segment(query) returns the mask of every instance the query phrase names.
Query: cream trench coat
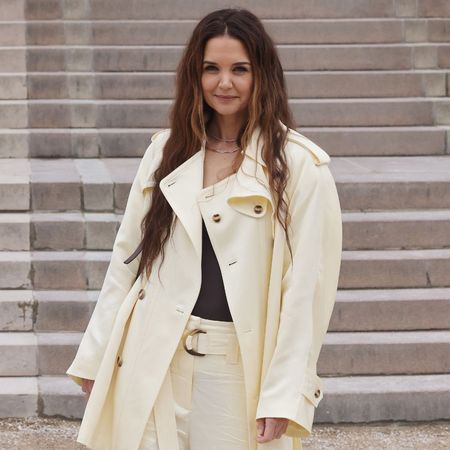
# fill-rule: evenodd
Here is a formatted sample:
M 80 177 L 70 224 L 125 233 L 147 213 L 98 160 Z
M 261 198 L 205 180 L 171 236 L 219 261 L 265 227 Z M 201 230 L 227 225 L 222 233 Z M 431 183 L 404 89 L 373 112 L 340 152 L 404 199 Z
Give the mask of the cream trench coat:
M 66 373 L 80 385 L 83 378 L 96 379 L 79 430 L 78 441 L 95 450 L 137 450 L 147 421 L 153 407 L 161 450 L 175 450 L 177 446 L 170 387 L 168 381 L 169 366 L 199 292 L 201 283 L 202 213 L 221 269 L 224 285 L 240 346 L 245 380 L 250 450 L 280 450 L 301 448 L 300 438 L 310 435 L 315 409 L 323 396 L 321 379 L 316 372 L 316 365 L 335 301 L 341 260 L 342 228 L 340 204 L 334 180 L 328 166 L 330 158 L 324 150 L 303 135 L 290 129 L 286 153 L 291 175 L 286 190 L 291 199 L 293 266 L 287 248 L 283 227 L 275 220 L 273 199 L 269 190 L 266 168 L 261 156 L 261 142 L 257 142 L 260 127 L 254 133 L 225 204 L 219 204 L 201 193 L 205 144 L 191 157 L 160 181 L 160 189 L 175 212 L 175 230 L 165 249 L 165 259 L 158 278 L 159 256 L 148 280 L 142 273 L 135 281 L 140 255 L 127 265 L 123 263 L 138 246 L 141 238 L 140 223 L 150 205 L 154 170 L 158 167 L 170 128 L 155 134 L 141 161 L 130 191 L 126 208 L 113 247 L 111 259 L 97 303 L 74 360 Z M 259 445 L 256 440 L 256 418 L 281 417 L 290 419 L 285 436 Z M 220 214 L 221 221 L 212 221 L 213 214 Z

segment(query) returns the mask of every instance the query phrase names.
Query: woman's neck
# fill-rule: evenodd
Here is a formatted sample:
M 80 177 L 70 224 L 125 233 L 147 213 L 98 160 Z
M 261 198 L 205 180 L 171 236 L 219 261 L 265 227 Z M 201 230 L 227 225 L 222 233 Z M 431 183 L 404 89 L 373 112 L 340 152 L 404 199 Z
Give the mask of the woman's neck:
M 207 134 L 215 137 L 221 139 L 228 140 L 237 139 L 238 133 L 242 126 L 243 122 L 242 120 L 237 120 L 234 118 L 228 118 L 223 116 L 221 117 L 212 119 L 209 125 L 208 124 Z

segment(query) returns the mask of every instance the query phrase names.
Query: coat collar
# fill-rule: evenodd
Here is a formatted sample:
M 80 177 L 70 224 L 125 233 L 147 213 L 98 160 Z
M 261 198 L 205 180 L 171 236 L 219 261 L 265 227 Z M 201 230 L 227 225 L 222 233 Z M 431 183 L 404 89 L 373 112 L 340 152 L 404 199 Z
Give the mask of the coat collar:
M 162 192 L 189 236 L 199 258 L 201 259 L 202 231 L 202 218 L 198 204 L 205 192 L 210 186 L 203 188 L 203 176 L 205 152 L 205 141 L 198 151 L 161 180 L 159 185 Z M 257 127 L 252 134 L 249 144 L 245 150 L 245 156 L 236 174 L 235 179 L 226 195 L 226 200 L 230 205 L 234 205 L 243 211 L 253 209 L 253 203 L 256 197 L 263 201 L 265 205 L 273 207 L 273 200 L 270 192 L 268 180 L 265 170 L 266 165 L 262 159 L 261 148 L 262 140 L 258 141 L 261 129 Z

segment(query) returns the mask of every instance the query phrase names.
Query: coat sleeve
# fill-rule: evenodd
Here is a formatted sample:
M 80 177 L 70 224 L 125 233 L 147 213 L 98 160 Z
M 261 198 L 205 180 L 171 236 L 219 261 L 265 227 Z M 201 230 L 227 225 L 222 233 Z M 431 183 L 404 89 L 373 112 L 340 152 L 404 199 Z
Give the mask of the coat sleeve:
M 292 218 L 289 230 L 293 256 L 293 264 L 286 246 L 282 282 L 280 316 L 276 345 L 269 365 L 262 383 L 256 417 L 281 417 L 289 419 L 286 435 L 294 437 L 307 437 L 311 432 L 315 409 L 323 396 L 321 381 L 316 372 L 317 359 L 328 327 L 335 300 L 340 268 L 342 245 L 342 225 L 340 204 L 334 180 L 327 163 L 314 163 L 312 158 L 307 157 L 297 172 L 291 194 L 290 213 Z
M 149 207 L 148 193 L 144 191 L 149 175 L 150 167 L 154 158 L 155 148 L 159 143 L 152 137 L 152 141 L 141 160 L 129 193 L 125 210 L 113 246 L 111 258 L 96 305 L 82 339 L 75 357 L 66 373 L 72 380 L 81 385 L 82 378 L 95 379 L 112 331 L 117 312 L 134 283 L 139 265 L 140 255 L 128 264 L 123 263 L 137 247 L 141 240 L 141 222 Z

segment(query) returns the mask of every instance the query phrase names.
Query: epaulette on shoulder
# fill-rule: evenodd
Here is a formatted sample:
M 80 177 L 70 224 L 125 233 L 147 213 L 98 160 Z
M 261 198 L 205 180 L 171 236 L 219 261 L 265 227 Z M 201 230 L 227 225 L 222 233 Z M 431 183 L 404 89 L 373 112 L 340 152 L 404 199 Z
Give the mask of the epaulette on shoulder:
M 316 165 L 328 164 L 330 161 L 330 156 L 319 146 L 305 136 L 301 134 L 295 130 L 290 129 L 288 136 L 288 141 L 290 141 L 309 151 L 313 157 L 314 161 Z
M 159 135 L 164 132 L 166 132 L 171 129 L 167 128 L 165 129 L 163 129 L 158 131 L 152 135 L 151 139 L 152 143 L 157 137 Z

